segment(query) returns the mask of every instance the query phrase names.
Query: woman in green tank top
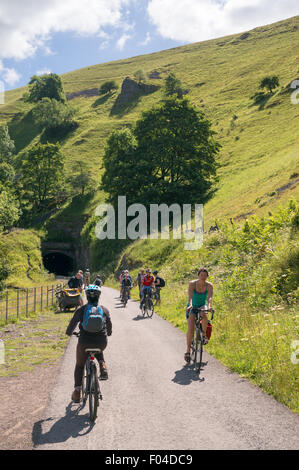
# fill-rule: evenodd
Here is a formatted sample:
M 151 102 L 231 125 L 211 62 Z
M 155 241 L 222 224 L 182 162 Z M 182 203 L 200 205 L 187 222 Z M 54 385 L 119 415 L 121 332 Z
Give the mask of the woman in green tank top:
M 195 326 L 195 316 L 192 312 L 192 308 L 197 308 L 205 306 L 208 309 L 212 308 L 212 304 L 213 286 L 211 282 L 207 282 L 208 272 L 206 268 L 201 268 L 198 272 L 198 280 L 194 280 L 189 282 L 188 297 L 188 305 L 186 315 L 188 321 L 187 344 L 187 350 L 184 357 L 186 362 L 190 362 L 190 354 L 191 344 L 193 339 Z M 207 314 L 202 314 L 202 327 L 204 339 L 204 343 L 207 344 L 208 340 L 206 337 L 206 331 L 208 323 L 208 319 Z

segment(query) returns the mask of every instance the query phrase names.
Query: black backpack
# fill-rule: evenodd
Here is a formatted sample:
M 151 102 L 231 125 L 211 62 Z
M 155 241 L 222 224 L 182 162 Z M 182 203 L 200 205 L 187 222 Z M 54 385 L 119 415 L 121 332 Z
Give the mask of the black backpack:
M 165 286 L 165 280 L 163 278 L 159 277 L 158 278 L 160 282 L 159 287 L 161 287 L 161 288 Z

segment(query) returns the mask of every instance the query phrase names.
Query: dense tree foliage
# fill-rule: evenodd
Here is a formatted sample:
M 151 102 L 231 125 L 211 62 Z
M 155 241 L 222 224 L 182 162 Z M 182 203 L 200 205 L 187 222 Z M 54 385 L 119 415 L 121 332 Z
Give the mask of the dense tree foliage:
M 64 158 L 60 150 L 59 145 L 47 143 L 45 145 L 38 143 L 23 153 L 21 165 L 21 174 L 18 182 L 20 199 L 25 208 L 35 212 L 39 212 L 47 208 L 55 206 L 63 188 L 64 176 Z
M 265 89 L 266 88 L 270 93 L 274 92 L 272 91 L 279 86 L 279 77 L 277 76 L 267 76 L 262 79 L 260 83 L 260 87 L 261 89 Z
M 111 81 L 107 81 L 102 84 L 99 90 L 99 94 L 102 95 L 104 95 L 108 93 L 112 93 L 114 91 L 118 89 L 118 86 L 114 80 L 109 80 Z
M 13 196 L 13 194 L 3 189 L 0 193 L 0 232 L 4 230 L 11 229 L 18 220 L 20 216 L 20 210 L 18 202 Z
M 184 93 L 184 92 L 181 80 L 177 78 L 175 74 L 172 71 L 167 77 L 165 80 L 165 95 L 168 96 L 176 95 L 178 98 L 182 98 Z
M 15 150 L 15 148 L 14 142 L 10 137 L 9 132 L 7 126 L 0 126 L 0 163 L 4 162 L 6 163 L 10 163 L 11 165 L 12 159 L 13 154 Z
M 74 164 L 74 169 L 71 176 L 68 177 L 67 181 L 71 187 L 70 193 L 74 194 L 78 194 L 78 193 L 82 196 L 89 192 L 91 192 L 96 189 L 97 185 L 96 180 L 90 175 L 90 170 L 85 162 L 78 159 Z
M 156 203 L 204 203 L 212 193 L 215 184 L 217 180 L 216 174 L 217 164 L 215 158 L 219 150 L 220 146 L 214 139 L 210 121 L 186 99 L 181 100 L 170 98 L 163 104 L 143 113 L 142 118 L 137 122 L 133 132 L 127 130 L 115 131 L 108 139 L 103 163 L 105 170 L 102 181 L 103 189 L 109 193 L 111 201 L 117 203 L 117 195 L 126 195 L 129 202 L 139 202 L 143 204 Z
M 46 98 L 42 98 L 36 105 L 33 110 L 33 116 L 36 124 L 42 128 L 53 131 L 57 130 L 62 129 L 68 130 L 76 126 L 74 119 L 76 113 L 76 109 L 62 102 L 55 99 Z
M 46 74 L 39 76 L 35 75 L 31 77 L 29 84 L 29 91 L 28 100 L 31 102 L 37 102 L 43 98 L 48 98 L 53 99 L 64 102 L 66 101 L 66 99 L 61 78 L 56 74 L 52 73 L 50 74 Z
M 134 73 L 134 77 L 137 81 L 138 83 L 145 82 L 146 80 L 146 75 L 144 71 L 145 70 L 140 69 L 138 70 Z

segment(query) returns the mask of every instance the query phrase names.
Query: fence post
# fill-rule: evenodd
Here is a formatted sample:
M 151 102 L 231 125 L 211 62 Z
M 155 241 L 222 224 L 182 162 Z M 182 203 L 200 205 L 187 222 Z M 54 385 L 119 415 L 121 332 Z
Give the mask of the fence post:
M 54 285 L 52 285 L 52 307 L 53 305 L 54 291 L 53 293 L 54 289 Z
M 19 288 L 17 291 L 17 319 L 19 319 Z
M 36 287 L 34 287 L 34 314 L 36 311 Z
M 49 289 L 47 285 L 47 303 L 46 304 L 48 308 L 48 299 Z
M 43 295 L 43 288 L 41 285 L 41 301 L 40 306 L 42 312 Z
M 6 292 L 6 323 L 8 323 L 8 289 Z
M 28 287 L 26 290 L 26 317 L 28 317 Z

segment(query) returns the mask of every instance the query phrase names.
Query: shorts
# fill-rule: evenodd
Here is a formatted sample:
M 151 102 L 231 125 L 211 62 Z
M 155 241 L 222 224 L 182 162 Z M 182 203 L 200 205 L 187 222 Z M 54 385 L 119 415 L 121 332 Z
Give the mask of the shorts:
M 193 308 L 190 310 L 188 311 L 186 308 L 186 319 L 188 319 L 190 314 L 192 315 L 196 315 L 196 311 L 193 309 L 197 309 L 200 308 L 205 307 L 205 309 L 208 309 L 207 305 L 203 305 L 203 306 Z M 188 305 L 187 306 L 188 308 Z

